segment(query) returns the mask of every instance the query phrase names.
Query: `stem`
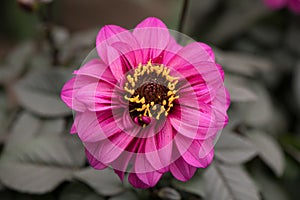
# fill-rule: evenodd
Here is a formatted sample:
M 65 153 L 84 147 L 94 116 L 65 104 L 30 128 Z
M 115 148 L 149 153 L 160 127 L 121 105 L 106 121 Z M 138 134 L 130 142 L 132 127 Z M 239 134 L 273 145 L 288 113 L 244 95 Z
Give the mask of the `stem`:
M 58 54 L 59 56 L 59 50 L 55 42 L 55 40 L 53 34 L 52 12 L 52 2 L 43 6 L 44 9 L 41 9 L 39 12 L 39 16 L 42 22 L 42 23 L 44 30 L 45 36 L 47 41 L 50 46 L 52 59 L 52 65 L 55 66 L 59 65 L 60 64 Z
M 184 0 L 183 5 L 181 12 L 180 19 L 178 27 L 178 32 L 182 32 L 184 27 L 184 23 L 186 18 L 187 11 L 189 2 L 189 0 Z

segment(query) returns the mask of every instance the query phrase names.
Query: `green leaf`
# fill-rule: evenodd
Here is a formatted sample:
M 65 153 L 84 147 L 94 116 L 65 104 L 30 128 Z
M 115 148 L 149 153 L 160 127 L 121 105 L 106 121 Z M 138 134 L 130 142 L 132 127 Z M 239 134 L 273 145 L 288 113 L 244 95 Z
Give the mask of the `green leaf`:
M 17 83 L 14 88 L 18 99 L 21 105 L 28 110 L 38 115 L 49 117 L 62 116 L 71 115 L 71 110 L 64 104 L 60 98 L 60 93 L 62 88 L 64 84 L 70 77 L 71 73 L 65 70 L 52 70 L 47 71 L 35 72 L 31 73 Z
M 103 198 L 101 197 L 96 193 L 84 184 L 75 182 L 76 183 L 71 183 L 71 184 L 65 187 L 61 194 L 59 198 L 59 200 L 103 200 Z
M 255 180 L 257 183 L 264 198 L 264 200 L 287 200 L 289 199 L 285 191 L 284 190 L 276 180 L 272 180 L 275 178 L 273 177 L 271 178 L 267 176 L 268 175 L 259 168 L 255 168 L 254 171 L 253 175 Z
M 216 52 L 216 56 L 217 60 L 224 68 L 224 69 L 234 73 L 246 76 L 255 77 L 258 71 L 259 72 L 268 72 L 272 70 L 272 65 L 271 61 L 263 57 L 255 56 L 257 55 L 248 54 L 237 52 L 225 52 L 218 50 L 214 52 Z
M 246 86 L 246 82 L 242 79 L 239 79 L 233 76 L 226 76 L 225 83 L 225 85 L 228 89 L 230 93 L 230 98 L 232 102 L 244 102 L 255 101 L 257 98 L 256 94 L 250 89 Z
M 42 120 L 36 117 L 31 114 L 26 112 L 22 112 L 18 117 L 12 128 L 11 132 L 6 143 L 5 149 L 9 151 L 10 148 L 14 148 L 17 146 L 21 146 L 29 142 L 35 137 L 41 135 L 57 135 L 61 133 L 64 129 L 64 121 L 65 120 L 57 118 L 59 119 Z
M 260 131 L 251 131 L 246 135 L 252 140 L 253 144 L 257 147 L 259 157 L 272 169 L 277 176 L 281 176 L 283 174 L 285 166 L 284 155 L 280 146 L 272 137 Z
M 182 182 L 175 179 L 172 180 L 172 185 L 176 188 L 180 190 L 181 190 L 198 195 L 202 197 L 206 196 L 205 195 L 205 185 L 203 177 L 199 175 L 199 173 L 195 174 L 190 180 L 186 182 Z
M 229 7 L 228 2 L 232 4 L 230 9 L 225 9 L 218 18 L 219 20 L 214 24 L 213 29 L 208 32 L 206 37 L 213 43 L 219 43 L 224 42 L 230 39 L 246 30 L 247 30 L 248 26 L 256 20 L 266 16 L 270 14 L 271 10 L 264 5 L 262 1 L 257 1 L 249 0 L 247 1 L 243 1 L 243 3 L 236 1 L 233 3 L 229 1 L 225 1 Z M 238 5 L 236 4 L 241 3 Z
M 220 137 L 215 147 L 215 157 L 223 162 L 230 164 L 240 164 L 246 162 L 250 160 L 255 156 L 257 155 L 257 151 L 252 143 L 248 138 L 242 137 L 237 134 L 232 133 L 228 132 L 223 132 Z
M 133 192 L 132 191 L 128 191 L 126 192 L 125 192 L 121 194 L 114 196 L 108 199 L 109 200 L 138 200 L 138 199 L 137 195 Z
M 256 200 L 260 199 L 258 191 L 256 187 L 253 182 L 244 170 L 240 166 L 236 165 L 224 165 L 215 161 L 205 172 L 204 176 L 205 180 L 206 188 L 206 198 L 210 200 Z
M 33 53 L 33 47 L 34 47 L 32 42 L 27 42 L 21 44 L 14 49 L 8 56 L 5 62 L 1 65 L 0 66 L 0 83 L 2 83 L 7 82 L 20 75 L 22 71 L 23 71 L 25 67 L 27 62 Z
M 6 107 L 7 105 L 4 94 L 3 95 L 0 91 L 0 128 L 1 126 L 0 133 L 0 143 L 2 143 L 4 141 L 7 134 L 6 133 L 7 130 L 6 129 L 7 116 L 6 115 L 7 107 Z
M 238 119 L 246 125 L 264 130 L 265 130 L 273 134 L 275 134 L 285 129 L 286 120 L 283 115 L 278 108 L 273 105 L 272 99 L 267 89 L 263 85 L 258 82 L 251 81 L 253 82 L 248 86 L 254 91 L 257 96 L 257 101 L 253 102 L 239 102 L 234 105 L 233 109 L 235 110 L 235 114 Z M 272 126 L 269 125 L 272 124 Z
M 91 187 L 97 192 L 101 195 L 108 196 L 117 195 L 115 194 L 121 193 L 125 189 L 120 180 L 114 172 L 110 169 L 100 170 L 96 170 L 92 168 L 88 168 L 83 170 L 82 170 L 74 174 L 75 178 L 87 184 Z
M 41 194 L 52 190 L 65 180 L 70 180 L 72 177 L 74 172 L 83 166 L 83 162 L 78 159 L 79 158 L 74 159 L 74 154 L 66 144 L 63 139 L 57 135 L 49 136 L 51 135 L 39 135 L 28 140 L 29 138 L 24 139 L 29 141 L 23 143 L 15 142 L 15 145 L 5 150 L 0 160 L 0 178 L 4 185 L 13 189 L 23 192 Z
M 175 189 L 169 187 L 165 187 L 163 188 L 158 191 L 158 195 L 161 199 L 168 200 L 180 200 L 181 198 L 181 197 L 180 193 L 175 190 Z

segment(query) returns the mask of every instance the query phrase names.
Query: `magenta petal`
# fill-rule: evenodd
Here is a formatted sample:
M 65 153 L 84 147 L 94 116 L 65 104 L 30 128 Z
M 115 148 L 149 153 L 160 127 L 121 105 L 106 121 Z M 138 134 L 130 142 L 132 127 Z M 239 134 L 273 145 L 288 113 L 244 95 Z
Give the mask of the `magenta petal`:
M 93 158 L 93 155 L 89 153 L 89 151 L 85 149 L 85 152 L 89 163 L 94 169 L 101 170 L 107 168 L 107 166 L 102 163 L 95 158 L 94 156 Z
M 138 173 L 136 174 L 139 179 L 147 185 L 151 187 L 155 186 L 162 176 L 162 175 L 163 174 L 156 171 L 152 171 L 154 172 Z
M 165 172 L 165 171 L 170 164 L 170 163 L 174 161 L 172 160 L 173 140 L 173 136 L 174 136 L 172 127 L 168 120 L 166 121 L 164 126 L 162 130 L 158 133 L 151 137 L 147 138 L 145 148 L 146 156 L 148 160 L 151 164 L 155 170 L 159 170 L 161 172 Z
M 78 135 L 83 142 L 94 142 L 107 139 L 109 137 L 114 134 L 118 132 L 120 132 L 120 130 L 114 121 L 113 117 L 112 116 L 111 111 L 105 111 L 99 113 L 91 112 L 77 113 L 75 119 L 75 124 L 77 129 Z
M 154 17 L 149 17 L 137 25 L 133 31 L 133 34 L 139 43 L 140 46 L 143 50 L 144 60 L 143 64 L 144 63 L 148 62 L 150 59 L 154 59 L 160 55 L 167 46 L 169 41 L 170 35 L 168 30 L 165 24 L 160 20 Z
M 110 53 L 109 54 L 108 49 L 107 47 L 116 42 L 124 42 L 129 44 L 133 46 L 138 47 L 136 39 L 133 36 L 128 30 L 118 26 L 112 25 L 108 25 L 101 28 L 101 29 L 98 34 L 96 40 L 96 47 L 99 55 L 103 61 L 107 64 L 109 64 L 109 59 L 108 57 Z
M 204 109 L 209 106 L 203 104 L 199 104 L 198 107 L 193 103 L 191 108 L 187 105 L 182 104 L 180 109 L 176 106 L 173 111 L 173 112 L 169 114 L 170 123 L 177 132 L 186 137 L 190 139 L 199 139 L 204 140 L 213 136 L 216 135 L 217 131 L 224 126 L 217 127 L 215 123 L 214 115 L 210 109 Z
M 89 84 L 80 88 L 77 93 L 76 98 L 79 101 L 84 104 L 91 111 L 97 111 L 110 110 L 112 107 L 112 99 L 111 101 L 112 96 L 116 96 L 113 93 L 114 87 L 113 89 L 111 85 L 104 82 L 99 82 L 95 83 Z
M 199 42 L 198 44 L 207 52 L 213 61 L 215 61 L 215 56 L 213 51 L 211 47 L 204 43 Z
M 202 168 L 206 168 L 212 161 L 214 153 L 213 146 L 214 145 L 213 138 L 209 138 L 205 140 L 191 140 L 182 136 L 177 136 L 181 138 L 175 141 L 177 146 L 178 151 L 181 153 L 183 159 L 189 164 L 195 167 Z
M 289 0 L 264 0 L 265 4 L 269 6 L 270 8 L 274 9 L 274 10 L 283 8 Z
M 180 68 L 184 68 L 189 65 L 195 65 L 196 63 L 203 62 L 213 62 L 214 64 L 214 59 L 213 61 L 212 57 L 207 50 L 208 49 L 203 48 L 203 43 L 200 43 L 194 42 L 190 44 L 189 44 L 181 49 L 182 50 L 178 51 L 176 56 L 174 56 L 173 60 L 172 58 L 168 64 L 168 66 L 172 66 L 176 69 Z M 200 71 L 201 71 L 201 69 L 197 69 Z
M 125 173 L 124 171 L 121 171 L 114 169 L 114 172 L 117 174 L 121 181 L 125 180 L 124 179 Z
M 127 72 L 127 71 L 136 67 L 141 63 L 143 62 L 143 56 L 142 52 L 140 48 L 137 49 L 131 45 L 127 43 L 121 42 L 116 42 L 111 45 L 119 54 L 119 55 L 121 62 L 122 65 L 125 70 L 122 70 Z
M 288 2 L 288 6 L 290 10 L 294 13 L 299 15 L 300 13 L 300 1 L 298 0 L 289 0 Z
M 123 132 L 118 132 L 107 139 L 96 142 L 88 142 L 84 143 L 87 150 L 98 160 L 105 164 L 108 164 L 113 162 L 124 152 L 128 145 L 132 142 L 133 138 L 132 136 L 128 135 Z
M 136 188 L 145 189 L 150 187 L 150 186 L 146 184 L 138 178 L 138 176 L 134 173 L 130 173 L 128 177 L 128 180 L 130 184 Z
M 108 67 L 100 60 L 98 59 L 93 59 L 85 64 L 79 69 L 74 72 L 74 74 L 78 75 L 82 75 L 89 76 L 94 78 L 101 79 L 102 74 L 106 71 Z
M 77 130 L 75 124 L 73 123 L 71 127 L 70 132 L 72 134 L 76 134 L 77 132 Z
M 175 161 L 175 162 L 170 165 L 170 170 L 173 176 L 177 179 L 181 181 L 186 181 L 190 179 L 195 173 L 197 169 L 197 168 L 190 165 L 181 157 L 180 158 Z
M 96 79 L 82 76 L 83 77 L 74 77 L 71 79 L 63 86 L 61 94 L 61 98 L 67 106 L 73 109 L 73 110 L 82 112 L 86 110 L 86 106 L 81 102 L 77 101 L 75 98 L 78 91 L 81 87 L 87 84 L 93 83 L 97 81 Z

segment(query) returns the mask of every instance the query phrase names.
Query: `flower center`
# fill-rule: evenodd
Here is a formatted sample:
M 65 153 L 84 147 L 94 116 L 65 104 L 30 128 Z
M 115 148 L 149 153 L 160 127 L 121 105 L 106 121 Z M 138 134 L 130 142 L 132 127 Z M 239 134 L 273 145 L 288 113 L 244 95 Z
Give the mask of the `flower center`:
M 129 109 L 130 115 L 134 122 L 142 126 L 146 126 L 151 122 L 151 118 L 158 120 L 163 116 L 167 116 L 172 109 L 174 105 L 174 101 L 180 97 L 175 93 L 177 93 L 176 86 L 178 82 L 178 78 L 170 75 L 170 69 L 162 65 L 158 65 L 152 64 L 150 60 L 146 65 L 140 64 L 133 72 L 128 74 L 124 89 L 128 94 L 125 95 L 124 98 L 129 101 Z

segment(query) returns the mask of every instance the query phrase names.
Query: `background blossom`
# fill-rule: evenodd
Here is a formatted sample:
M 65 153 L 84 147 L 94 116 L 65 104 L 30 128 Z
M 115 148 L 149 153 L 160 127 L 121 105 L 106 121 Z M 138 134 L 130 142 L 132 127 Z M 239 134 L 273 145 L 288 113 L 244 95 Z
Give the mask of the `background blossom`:
M 267 5 L 271 8 L 277 10 L 275 9 L 280 9 L 284 7 L 289 7 L 287 8 L 296 14 L 300 14 L 300 1 L 298 0 L 264 0 Z

